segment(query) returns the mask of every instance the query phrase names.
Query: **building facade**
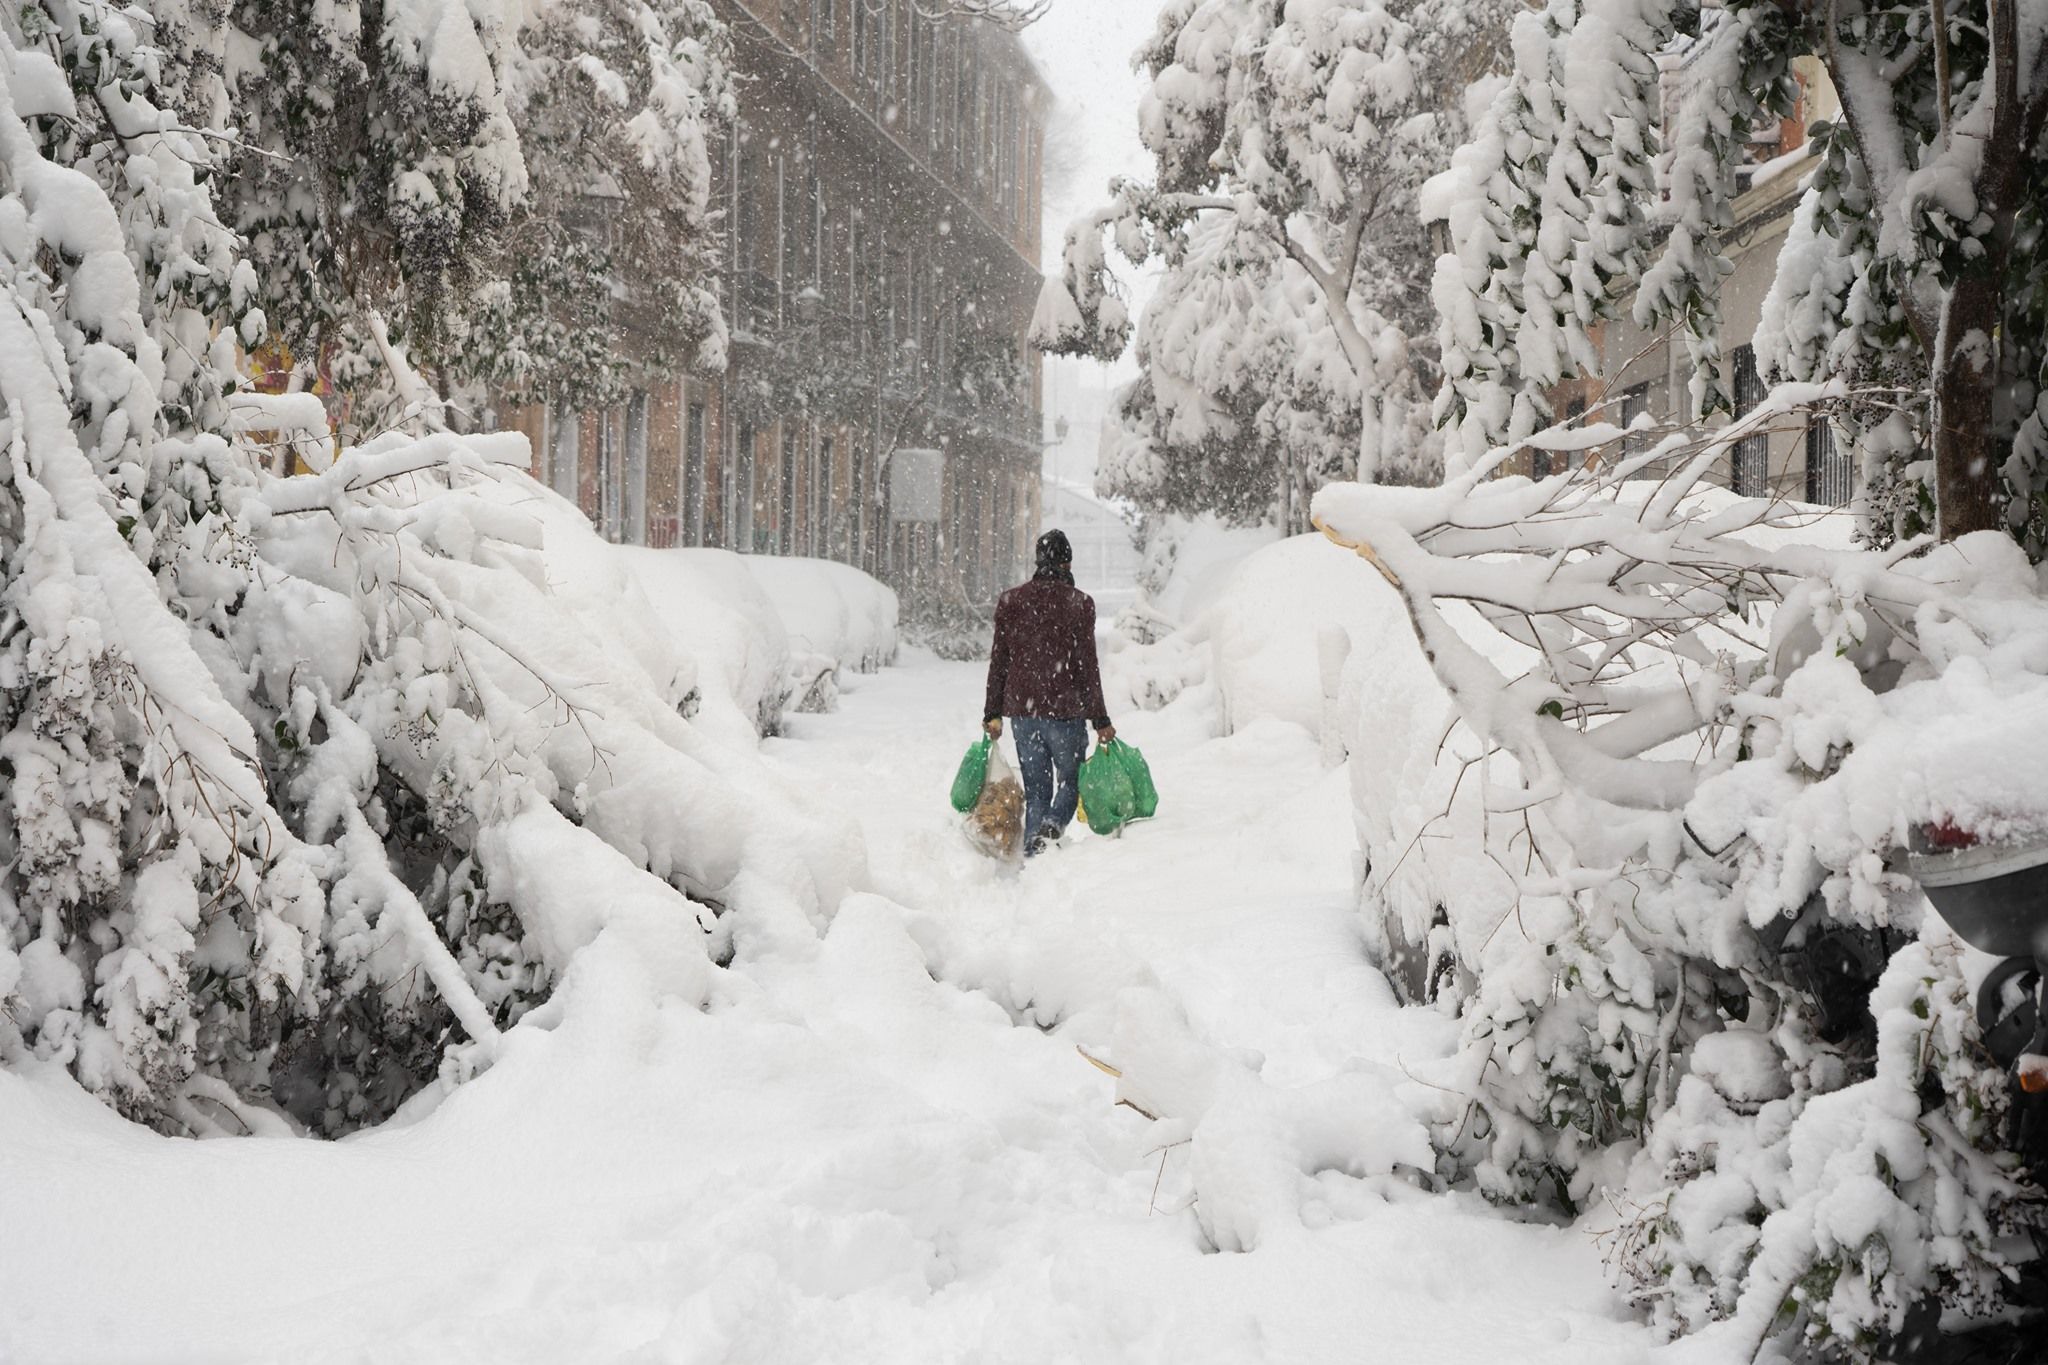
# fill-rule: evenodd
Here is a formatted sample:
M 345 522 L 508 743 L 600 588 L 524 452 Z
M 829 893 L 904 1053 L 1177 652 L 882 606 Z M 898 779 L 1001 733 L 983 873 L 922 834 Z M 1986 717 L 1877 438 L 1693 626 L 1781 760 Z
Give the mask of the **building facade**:
M 534 442 L 534 475 L 577 502 L 607 537 L 622 542 L 836 558 L 874 572 L 913 598 L 984 604 L 1025 566 L 1040 512 L 1040 361 L 1024 340 L 1038 290 L 1043 150 L 1050 93 L 1014 34 L 984 22 L 932 17 L 913 0 L 713 0 L 731 33 L 740 112 L 715 167 L 724 238 L 723 308 L 731 333 L 727 371 L 702 377 L 661 361 L 662 318 L 627 318 L 620 334 L 645 364 L 643 379 L 616 408 L 580 411 L 530 407 L 505 416 Z M 898 502 L 909 472 L 937 480 Z M 898 450 L 940 452 L 898 462 Z
M 1772 377 L 1759 370 L 1752 344 L 1813 156 L 1806 130 L 1811 123 L 1838 118 L 1840 106 L 1822 65 L 1809 57 L 1793 62 L 1802 98 L 1792 117 L 1753 130 L 1732 210 L 1733 226 L 1721 244 L 1734 269 L 1721 283 L 1719 302 L 1725 378 L 1739 418 L 1762 401 Z M 1613 318 L 1591 329 L 1601 361 L 1599 373 L 1563 382 L 1548 393 L 1552 411 L 1560 421 L 1589 415 L 1625 427 L 1645 413 L 1661 424 L 1685 425 L 1690 407 L 1691 364 L 1684 335 L 1670 324 L 1647 330 L 1633 322 L 1634 295 L 1631 289 L 1618 298 Z M 1851 454 L 1837 443 L 1827 422 L 1818 419 L 1796 426 L 1782 423 L 1740 442 L 1713 477 L 1744 496 L 1770 496 L 1843 507 L 1853 499 L 1855 480 Z M 1702 46 L 1666 59 L 1663 83 L 1667 130 L 1697 75 L 1693 63 Z M 1539 451 L 1519 455 L 1502 471 L 1544 475 L 1561 456 Z M 1615 458 L 1627 449 L 1591 451 L 1588 459 Z M 1653 464 L 1642 477 L 1660 477 L 1665 470 Z M 1707 425 L 1719 427 L 1730 418 L 1718 415 Z

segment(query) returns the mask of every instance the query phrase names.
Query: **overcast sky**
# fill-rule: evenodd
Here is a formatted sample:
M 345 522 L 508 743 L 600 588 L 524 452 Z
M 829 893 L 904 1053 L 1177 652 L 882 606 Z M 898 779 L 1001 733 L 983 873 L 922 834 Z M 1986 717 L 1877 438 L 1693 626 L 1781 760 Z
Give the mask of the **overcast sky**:
M 1162 0 L 1053 0 L 1050 13 L 1025 32 L 1025 40 L 1059 101 L 1048 141 L 1046 176 L 1047 268 L 1056 264 L 1059 234 L 1074 215 L 1101 202 L 1108 179 L 1117 174 L 1143 173 L 1147 159 L 1136 130 L 1136 109 L 1142 82 L 1130 65 L 1131 55 L 1151 31 Z
M 1150 34 L 1164 0 L 1054 0 L 1049 14 L 1025 32 L 1026 42 L 1060 104 L 1047 137 L 1043 268 L 1055 272 L 1066 226 L 1078 214 L 1105 201 L 1108 181 L 1116 175 L 1148 175 L 1149 161 L 1137 134 L 1136 109 L 1143 82 L 1131 68 L 1131 55 Z M 1089 362 L 1050 360 L 1045 373 L 1048 422 L 1067 415 L 1071 433 L 1061 449 L 1048 454 L 1048 467 L 1070 481 L 1092 479 L 1097 428 L 1106 402 L 1105 387 L 1136 375 L 1129 357 L 1113 368 Z M 1136 282 L 1134 303 L 1143 297 L 1144 282 Z

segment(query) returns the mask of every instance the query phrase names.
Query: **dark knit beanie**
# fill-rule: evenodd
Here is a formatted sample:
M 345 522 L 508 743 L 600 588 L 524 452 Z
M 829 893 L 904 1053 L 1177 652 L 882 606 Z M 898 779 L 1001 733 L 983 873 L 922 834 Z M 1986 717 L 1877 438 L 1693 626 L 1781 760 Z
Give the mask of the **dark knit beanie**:
M 1037 571 L 1065 568 L 1072 564 L 1073 556 L 1070 541 L 1063 531 L 1053 528 L 1042 534 L 1036 542 L 1035 563 Z

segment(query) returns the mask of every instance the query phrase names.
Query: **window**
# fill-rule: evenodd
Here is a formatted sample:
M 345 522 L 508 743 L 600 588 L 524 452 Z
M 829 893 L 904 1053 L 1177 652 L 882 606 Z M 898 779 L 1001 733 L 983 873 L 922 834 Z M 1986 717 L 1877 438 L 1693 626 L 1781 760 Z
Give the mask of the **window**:
M 798 547 L 796 522 L 798 465 L 797 454 L 799 435 L 796 421 L 786 419 L 782 424 L 780 474 L 774 552 L 786 555 L 795 553 Z
M 992 511 L 987 544 L 987 556 L 990 568 L 989 579 L 992 596 L 994 588 L 1006 580 L 1006 530 L 1011 512 L 1011 488 L 1007 479 L 1001 479 L 994 486 L 992 496 Z
M 923 351 L 925 342 L 923 302 L 925 291 L 925 274 L 922 261 L 914 254 L 910 258 L 909 267 L 905 274 L 905 294 L 906 324 L 904 329 L 906 340 L 915 352 L 910 359 L 914 370 L 923 360 Z
M 989 199 L 1000 204 L 1004 191 L 1004 89 L 994 80 L 989 80 L 989 117 L 985 131 L 987 139 L 987 151 L 983 151 L 983 161 L 989 173 Z
M 907 101 L 915 106 L 922 76 L 921 43 L 923 36 L 923 24 L 914 12 L 902 20 L 903 45 L 905 52 L 906 77 L 905 86 Z
M 615 543 L 621 540 L 624 523 L 624 492 L 626 480 L 623 468 L 623 443 L 615 410 L 596 413 L 596 466 L 598 503 L 593 519 L 603 537 Z
M 741 177 L 738 130 L 736 125 L 728 130 L 726 150 L 725 206 L 727 215 L 725 300 L 728 317 L 736 327 L 742 325 L 740 317 L 740 275 L 742 218 Z
M 1648 383 L 1642 383 L 1634 386 L 1624 392 L 1618 424 L 1625 430 L 1631 428 L 1635 420 L 1646 412 Z M 1622 444 L 1622 458 L 1626 459 L 1640 453 L 1648 448 L 1650 438 L 1645 434 L 1632 433 L 1624 437 Z M 1636 477 L 1653 477 L 1647 467 L 1637 472 Z
M 879 0 L 876 24 L 877 49 L 875 67 L 875 82 L 885 102 L 893 101 L 896 82 L 896 64 L 899 59 L 898 52 L 897 14 L 895 0 Z
M 873 305 L 883 311 L 883 338 L 889 347 L 889 352 L 895 352 L 895 341 L 897 337 L 897 312 L 895 308 L 895 264 L 887 252 L 883 252 L 883 277 L 881 281 L 881 293 Z
M 1731 488 L 1739 495 L 1749 497 L 1765 497 L 1769 483 L 1769 454 L 1767 434 L 1760 432 L 1734 443 Z M 1746 344 L 1736 350 L 1733 357 L 1734 413 L 1738 419 L 1752 412 L 1763 399 L 1763 385 L 1757 369 L 1753 347 Z
M 900 104 L 906 102 L 914 75 L 911 69 L 914 39 L 912 15 L 907 12 L 903 0 L 888 0 L 892 59 L 890 74 L 890 97 Z
M 1553 451 L 1532 448 L 1530 452 L 1530 476 L 1535 479 L 1542 479 L 1562 471 L 1568 463 L 1568 459 Z M 1575 423 L 1582 419 L 1586 409 L 1586 398 L 1581 394 L 1570 399 L 1566 405 L 1564 420 L 1567 425 Z
M 954 54 L 952 115 L 949 121 L 949 135 L 952 139 L 956 169 L 963 167 L 969 142 L 968 133 L 972 85 L 967 44 L 956 28 L 951 38 Z
M 914 264 L 907 249 L 896 253 L 889 283 L 889 305 L 891 316 L 891 340 L 894 347 L 893 364 L 899 373 L 914 359 L 912 348 L 915 338 L 915 316 L 912 304 L 912 275 Z
M 850 212 L 836 220 L 827 217 L 825 241 L 827 256 L 822 272 L 822 285 L 834 311 L 843 316 L 850 316 L 850 300 L 853 271 L 853 219 Z
M 994 130 L 995 144 L 993 161 L 996 178 L 996 196 L 999 207 L 1007 210 L 1014 190 L 1011 155 L 1013 148 L 1011 105 L 1011 93 L 1006 86 L 998 89 Z
M 729 484 L 728 507 L 733 533 L 731 541 L 732 548 L 742 553 L 750 553 L 754 547 L 756 512 L 755 430 L 750 426 L 742 426 L 735 452 L 735 467 Z
M 623 534 L 627 543 L 645 545 L 648 539 L 648 519 L 647 496 L 649 436 L 649 400 L 645 390 L 634 390 L 629 398 L 625 418 Z
M 776 221 L 774 266 L 775 278 L 776 322 L 781 322 L 783 315 L 787 282 L 793 265 L 792 216 L 788 211 L 788 167 L 784 158 L 778 154 L 774 163 L 775 184 L 774 191 Z
M 738 139 L 735 135 L 732 158 L 730 221 L 729 235 L 733 260 L 733 288 L 736 294 L 734 317 L 740 330 L 750 329 L 755 321 L 751 310 L 756 298 L 750 277 L 757 255 L 752 238 L 753 221 L 758 188 L 753 184 L 752 159 L 740 157 Z
M 976 184 L 986 179 L 986 79 L 978 62 L 973 69 L 973 87 L 970 111 L 970 134 L 968 154 Z
M 961 533 L 966 542 L 967 562 L 966 580 L 970 595 L 977 600 L 985 595 L 987 559 L 986 531 L 987 495 L 983 480 L 978 477 L 969 477 L 964 490 L 966 504 Z
M 1036 150 L 1035 122 L 1027 115 L 1022 118 L 1019 129 L 1020 145 L 1019 157 L 1020 175 L 1015 207 L 1018 224 L 1023 225 L 1033 206 L 1032 193 L 1035 189 L 1034 161 Z
M 998 143 L 998 124 L 1000 99 L 1000 87 L 992 73 L 984 73 L 981 80 L 981 91 L 979 119 L 978 168 L 982 182 L 986 185 L 993 181 L 996 173 L 995 156 Z
M 828 214 L 824 189 L 813 177 L 811 201 L 813 209 L 810 254 L 809 282 L 822 298 L 828 272 Z
M 924 126 L 927 149 L 935 151 L 939 145 L 938 124 L 938 94 L 940 82 L 940 31 L 933 22 L 919 18 L 924 58 L 922 82 L 917 94 L 920 116 Z
M 852 486 L 848 518 L 850 552 L 848 562 L 866 568 L 870 559 L 868 539 L 870 504 L 873 480 L 872 469 L 872 436 L 856 437 L 852 452 L 851 469 Z
M 1824 419 L 1813 422 L 1805 432 L 1806 496 L 1808 502 L 1828 506 L 1845 506 L 1853 497 L 1853 472 L 1848 452 L 1839 447 L 1830 424 Z
M 866 239 L 862 216 L 856 208 L 849 223 L 849 275 L 848 282 L 849 310 L 854 321 L 854 334 L 858 352 L 864 356 L 869 348 L 869 337 L 867 300 L 871 281 L 866 268 L 870 245 Z
M 556 493 L 572 502 L 578 499 L 578 466 L 581 438 L 581 415 L 573 409 L 555 408 L 553 412 L 550 469 L 550 485 Z
M 871 0 L 849 0 L 851 8 L 853 65 L 857 77 L 864 80 L 870 77 L 873 62 L 872 51 L 874 43 L 874 17 L 869 8 Z
M 686 417 L 684 462 L 679 491 L 680 500 L 679 515 L 686 544 L 704 544 L 704 515 L 706 432 L 706 408 L 700 401 L 688 404 Z
M 819 33 L 828 37 L 836 33 L 836 0 L 815 0 L 815 27 Z
M 833 473 L 833 439 L 828 433 L 819 436 L 813 447 L 809 486 L 808 553 L 816 557 L 824 557 L 830 552 L 826 532 L 827 518 L 830 505 L 829 491 Z

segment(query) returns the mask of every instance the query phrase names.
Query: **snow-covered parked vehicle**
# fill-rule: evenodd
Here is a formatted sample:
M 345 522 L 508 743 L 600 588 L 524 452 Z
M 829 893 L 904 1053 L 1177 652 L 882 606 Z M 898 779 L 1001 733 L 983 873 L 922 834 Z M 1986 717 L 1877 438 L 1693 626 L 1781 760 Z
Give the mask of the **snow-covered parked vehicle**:
M 898 597 L 894 591 L 859 569 L 827 559 L 749 555 L 743 561 L 780 617 L 789 643 L 789 661 L 785 671 L 787 706 L 800 713 L 816 713 L 836 710 L 841 669 L 870 674 L 894 661 L 898 648 Z
M 896 593 L 857 568 L 826 560 L 740 555 L 726 550 L 699 548 L 651 549 L 624 545 L 608 552 L 623 559 L 655 607 L 655 615 L 683 649 L 705 655 L 705 680 L 720 708 L 728 701 L 755 733 L 765 735 L 779 733 L 785 712 L 824 712 L 836 706 L 838 673 L 845 668 L 871 673 L 896 657 L 898 608 Z

